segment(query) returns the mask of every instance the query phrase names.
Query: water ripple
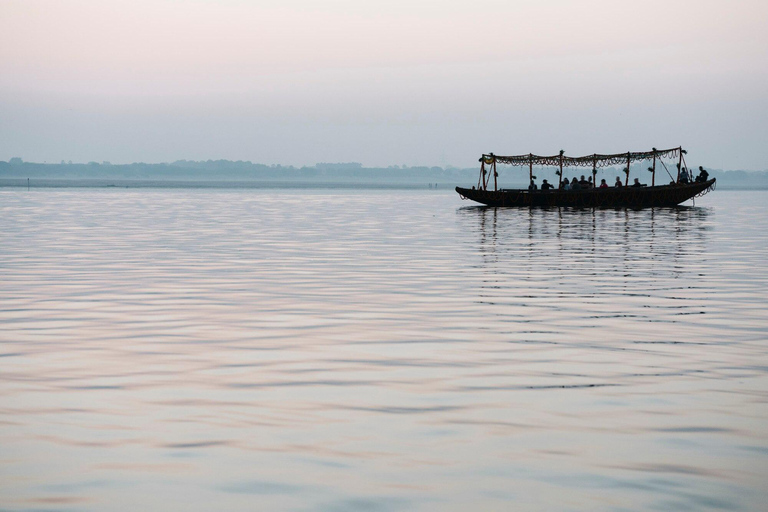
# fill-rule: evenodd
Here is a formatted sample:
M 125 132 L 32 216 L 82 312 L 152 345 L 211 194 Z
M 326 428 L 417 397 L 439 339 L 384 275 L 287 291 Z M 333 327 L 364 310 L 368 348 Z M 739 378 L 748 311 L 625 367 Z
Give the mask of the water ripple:
M 694 208 L 643 210 L 498 209 L 469 206 L 448 192 L 177 189 L 4 189 L 0 191 L 0 502 L 2 510 L 138 510 L 142 509 L 227 510 L 564 510 L 759 510 L 768 499 L 768 312 L 768 197 L 765 192 L 715 192 Z

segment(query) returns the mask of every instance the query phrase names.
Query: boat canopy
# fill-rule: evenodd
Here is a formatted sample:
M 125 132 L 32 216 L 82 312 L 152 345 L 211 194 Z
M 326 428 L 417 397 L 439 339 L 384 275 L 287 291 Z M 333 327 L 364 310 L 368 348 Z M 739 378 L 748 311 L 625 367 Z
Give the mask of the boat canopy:
M 530 154 L 511 156 L 501 156 L 491 153 L 482 155 L 480 161 L 486 164 L 496 163 L 517 166 L 530 166 L 534 165 L 549 166 L 588 167 L 593 169 L 639 161 L 652 160 L 656 158 L 676 158 L 686 152 L 680 147 L 670 149 L 646 151 L 647 152 L 630 152 L 614 154 L 595 154 L 577 157 L 564 156 L 563 151 L 556 155 L 550 156 L 545 156 Z

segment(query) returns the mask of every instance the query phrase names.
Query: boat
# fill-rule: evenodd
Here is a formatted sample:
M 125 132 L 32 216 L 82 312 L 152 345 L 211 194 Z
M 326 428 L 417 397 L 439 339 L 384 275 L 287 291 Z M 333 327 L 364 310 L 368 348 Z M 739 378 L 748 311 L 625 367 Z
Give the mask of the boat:
M 708 174 L 700 166 L 701 175 L 694 181 L 687 180 L 688 172 L 684 157 L 687 152 L 681 147 L 671 149 L 613 154 L 595 154 L 578 157 L 565 156 L 563 151 L 553 156 L 533 155 L 499 156 L 492 153 L 482 155 L 478 185 L 470 188 L 455 187 L 461 197 L 489 206 L 498 207 L 564 207 L 587 208 L 625 208 L 672 207 L 710 192 L 715 189 L 716 179 L 706 179 Z M 551 190 L 533 189 L 498 189 L 497 163 L 528 168 L 530 182 L 534 184 L 533 166 L 555 166 L 559 183 Z M 591 167 L 592 179 L 596 184 L 597 169 L 624 164 L 625 183 L 621 187 L 593 188 L 583 188 L 576 190 L 566 190 L 562 186 L 564 168 Z M 631 163 L 652 160 L 652 166 L 648 168 L 652 182 L 650 186 L 639 184 L 629 186 Z M 662 165 L 671 179 L 670 184 L 656 185 L 657 163 Z M 663 159 L 677 159 L 677 177 L 671 175 Z

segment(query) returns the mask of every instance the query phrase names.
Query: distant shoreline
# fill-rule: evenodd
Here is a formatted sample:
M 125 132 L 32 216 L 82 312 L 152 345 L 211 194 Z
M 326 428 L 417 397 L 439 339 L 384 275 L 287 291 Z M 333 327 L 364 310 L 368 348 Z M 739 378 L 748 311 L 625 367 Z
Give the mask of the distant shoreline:
M 32 178 L 0 178 L 0 189 L 33 188 L 99 188 L 134 189 L 138 188 L 149 189 L 153 188 L 168 189 L 310 189 L 333 190 L 429 190 L 438 191 L 453 190 L 456 185 L 468 185 L 464 183 L 405 183 L 401 182 L 315 181 L 291 180 L 292 181 L 266 180 L 152 180 L 130 179 L 115 180 L 105 179 L 66 179 Z M 718 184 L 717 188 L 721 190 L 748 191 L 759 191 L 768 190 L 768 184 L 753 185 L 749 184 Z M 514 184 L 504 184 L 504 187 L 514 187 L 525 188 L 524 182 Z
M 325 189 L 427 189 L 437 184 L 438 188 L 469 187 L 478 183 L 479 168 L 470 168 L 413 166 L 365 167 L 359 163 L 319 163 L 310 167 L 299 167 L 261 164 L 242 161 L 214 160 L 208 161 L 178 161 L 166 164 L 133 163 L 113 165 L 107 162 L 73 163 L 39 163 L 25 162 L 19 157 L 8 162 L 0 161 L 0 187 L 26 187 L 28 178 L 31 187 L 61 188 L 65 187 L 192 188 L 252 188 L 291 189 L 302 188 Z M 707 168 L 711 177 L 717 178 L 717 188 L 735 190 L 768 190 L 768 171 L 722 170 Z M 528 188 L 528 169 L 508 168 L 499 169 L 499 188 Z M 559 179 L 552 168 L 533 168 L 539 184 L 544 178 L 553 183 Z M 596 179 L 606 178 L 611 184 L 616 176 L 624 176 L 621 169 L 609 167 L 600 170 Z M 657 170 L 656 183 L 668 183 L 676 178 L 676 169 Z M 651 176 L 644 166 L 632 166 L 631 176 L 639 177 L 641 182 L 650 184 Z M 564 177 L 589 174 L 585 169 L 564 169 Z
M 437 190 L 453 190 L 455 185 L 444 183 L 425 184 L 421 183 L 380 183 L 350 182 L 291 181 L 231 180 L 116 180 L 94 179 L 57 179 L 37 178 L 28 180 L 20 178 L 0 178 L 0 188 L 37 188 L 115 188 L 119 189 L 152 188 L 181 189 L 323 189 L 327 190 L 340 189 L 356 189 Z

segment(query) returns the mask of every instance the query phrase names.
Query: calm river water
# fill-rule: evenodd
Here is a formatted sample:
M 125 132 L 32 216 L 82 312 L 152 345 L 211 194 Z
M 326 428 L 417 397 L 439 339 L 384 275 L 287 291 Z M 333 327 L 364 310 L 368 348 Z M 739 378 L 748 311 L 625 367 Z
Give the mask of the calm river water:
M 3 189 L 0 200 L 0 510 L 288 510 L 292 511 L 609 510 L 759 510 L 768 502 L 768 192 L 715 191 L 688 208 L 637 211 L 490 209 L 474 207 L 449 191 L 376 191 L 117 189 Z

